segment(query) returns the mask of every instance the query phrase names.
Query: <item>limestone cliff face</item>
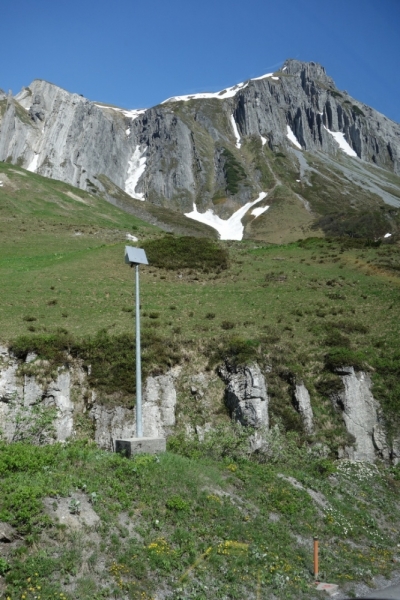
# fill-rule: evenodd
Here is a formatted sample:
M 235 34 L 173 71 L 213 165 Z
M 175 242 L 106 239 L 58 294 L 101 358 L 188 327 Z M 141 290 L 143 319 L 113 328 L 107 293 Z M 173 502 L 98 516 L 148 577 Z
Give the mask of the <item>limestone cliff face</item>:
M 274 151 L 283 150 L 317 152 L 334 157 L 343 153 L 339 143 L 347 143 L 347 151 L 363 160 L 400 174 L 400 126 L 336 88 L 332 80 L 318 64 L 288 60 L 279 72 L 255 79 L 216 94 L 204 94 L 170 99 L 148 110 L 129 111 L 96 103 L 44 81 L 36 80 L 14 97 L 2 93 L 0 97 L 0 160 L 7 160 L 46 176 L 62 180 L 89 191 L 103 189 L 98 177 L 104 175 L 134 198 L 186 212 L 191 210 L 195 201 L 200 211 L 212 207 L 224 217 L 264 191 L 259 171 L 244 146 L 255 136 Z M 223 196 L 230 201 L 222 207 L 215 200 Z M 232 181 L 232 168 L 236 175 Z
M 44 81 L 36 80 L 29 87 L 24 89 L 14 98 L 8 98 L 6 110 L 1 123 L 0 136 L 0 159 L 18 163 L 29 170 L 34 171 L 46 176 L 65 181 L 83 189 L 90 189 L 89 179 L 97 174 L 103 173 L 112 179 L 119 187 L 124 186 L 129 158 L 133 152 L 132 145 L 125 131 L 129 123 L 127 118 L 118 111 L 101 109 L 96 104 Z
M 312 151 L 320 151 L 334 155 L 339 151 L 337 142 L 330 132 L 343 132 L 346 140 L 359 158 L 400 173 L 400 125 L 390 120 L 373 109 L 355 100 L 345 92 L 339 92 L 331 78 L 327 76 L 323 67 L 315 63 L 304 63 L 294 60 L 288 60 L 276 77 L 270 77 L 259 80 L 251 80 L 246 88 L 238 93 L 235 99 L 234 112 L 238 127 L 243 136 L 257 134 L 265 136 L 271 145 L 287 144 L 287 125 L 291 128 L 302 149 Z

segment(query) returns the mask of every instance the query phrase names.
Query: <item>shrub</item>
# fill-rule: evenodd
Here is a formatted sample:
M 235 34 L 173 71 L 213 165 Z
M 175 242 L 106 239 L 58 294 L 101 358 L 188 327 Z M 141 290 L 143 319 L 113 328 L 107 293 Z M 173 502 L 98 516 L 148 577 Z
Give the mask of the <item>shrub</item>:
M 229 194 L 233 195 L 237 193 L 239 189 L 239 182 L 246 179 L 246 174 L 242 166 L 235 157 L 228 149 L 224 148 L 222 155 L 224 159 L 224 163 L 223 170 L 225 178 L 226 184 L 226 190 Z
M 179 270 L 185 268 L 190 268 L 207 272 L 224 269 L 228 268 L 228 252 L 217 243 L 206 238 L 200 238 L 184 236 L 180 237 L 176 236 L 164 236 L 164 237 L 148 241 L 143 244 L 145 250 L 150 264 L 157 267 L 175 270 Z
M 0 558 L 0 576 L 4 576 L 10 569 L 10 567 L 6 561 L 6 560 L 1 557 Z
M 234 328 L 235 327 L 235 323 L 231 321 L 225 320 L 221 323 L 221 325 L 222 329 L 226 330 L 230 330 Z
M 189 510 L 190 506 L 189 503 L 182 498 L 178 495 L 175 495 L 168 499 L 166 503 L 166 507 L 170 510 L 179 511 L 185 511 Z
M 353 367 L 357 370 L 362 370 L 365 366 L 364 361 L 362 355 L 358 352 L 353 351 L 348 348 L 338 347 L 334 348 L 327 353 L 325 357 L 325 365 L 330 371 L 335 371 L 343 367 Z
M 325 344 L 329 346 L 335 347 L 350 348 L 350 340 L 339 331 L 334 329 L 327 335 L 325 340 Z
M 255 340 L 249 340 L 234 336 L 221 341 L 217 349 L 215 349 L 214 343 L 210 348 L 209 368 L 226 360 L 228 360 L 233 365 L 243 365 L 255 360 L 258 356 L 257 350 L 259 345 L 259 342 Z

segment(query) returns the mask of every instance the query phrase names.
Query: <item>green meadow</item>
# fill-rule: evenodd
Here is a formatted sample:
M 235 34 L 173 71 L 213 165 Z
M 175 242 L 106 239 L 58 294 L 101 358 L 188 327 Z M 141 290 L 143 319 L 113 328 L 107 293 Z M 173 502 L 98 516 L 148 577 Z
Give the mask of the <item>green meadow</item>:
M 347 442 L 344 427 L 328 398 L 337 381 L 335 367 L 348 363 L 371 373 L 374 395 L 381 403 L 389 430 L 398 428 L 400 355 L 399 351 L 400 249 L 397 243 L 351 238 L 309 238 L 281 246 L 261 241 L 226 242 L 168 234 L 82 190 L 0 162 L 0 342 L 11 347 L 19 358 L 34 349 L 51 368 L 65 361 L 65 351 L 93 365 L 92 384 L 102 387 L 105 403 L 119 389 L 121 403 L 134 406 L 134 273 L 123 261 L 127 234 L 136 236 L 148 254 L 150 265 L 140 269 L 144 375 L 162 372 L 175 365 L 212 371 L 226 359 L 240 363 L 255 360 L 264 368 L 273 367 L 268 377 L 271 426 L 267 456 L 247 455 L 249 432 L 231 426 L 221 397 L 216 396 L 208 418 L 217 424 L 202 443 L 187 438 L 179 427 L 169 441 L 168 453 L 159 457 L 139 457 L 131 461 L 97 449 L 89 438 L 59 446 L 36 447 L 26 443 L 0 446 L 0 521 L 12 524 L 20 538 L 7 555 L 0 555 L 0 597 L 13 599 L 89 599 L 112 598 L 193 600 L 255 598 L 309 598 L 312 587 L 312 536 L 319 535 L 321 542 L 321 577 L 340 584 L 351 595 L 357 582 L 371 583 L 374 574 L 388 575 L 398 559 L 398 467 L 358 465 L 336 460 L 337 448 Z M 84 496 L 101 519 L 94 530 L 73 530 L 54 523 L 42 509 L 44 497 L 56 509 L 62 498 L 69 498 L 71 515 L 79 512 L 76 495 Z M 311 393 L 317 433 L 306 438 L 290 398 L 288 382 L 293 377 L 303 380 Z M 188 397 L 178 389 L 178 411 L 199 418 Z M 311 442 L 326 445 L 328 455 L 309 452 Z

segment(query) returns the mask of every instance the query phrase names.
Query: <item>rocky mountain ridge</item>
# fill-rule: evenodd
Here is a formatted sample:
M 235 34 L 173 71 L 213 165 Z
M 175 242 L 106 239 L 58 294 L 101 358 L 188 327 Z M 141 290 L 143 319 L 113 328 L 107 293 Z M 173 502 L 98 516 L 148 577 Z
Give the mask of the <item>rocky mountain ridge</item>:
M 327 174 L 309 161 L 313 158 L 323 164 L 325 170 L 336 170 L 353 188 L 373 196 L 374 202 L 400 206 L 397 177 L 392 181 L 387 174 L 400 175 L 400 125 L 336 88 L 333 81 L 319 64 L 287 60 L 280 71 L 253 79 L 218 93 L 173 97 L 152 108 L 130 111 L 90 101 L 42 80 L 36 80 L 14 97 L 3 94 L 0 100 L 0 158 L 51 178 L 56 178 L 91 192 L 110 195 L 110 187 L 117 186 L 123 196 L 178 211 L 198 220 L 196 213 L 210 210 L 224 220 L 248 203 L 272 193 L 282 182 L 274 169 L 274 159 L 281 158 L 292 176 L 287 193 L 303 204 L 302 210 L 317 216 L 322 214 L 315 202 L 310 202 L 295 184 L 313 185 L 307 173 L 317 172 L 326 180 Z M 270 206 L 258 201 L 259 208 Z M 215 223 L 205 219 L 213 228 Z

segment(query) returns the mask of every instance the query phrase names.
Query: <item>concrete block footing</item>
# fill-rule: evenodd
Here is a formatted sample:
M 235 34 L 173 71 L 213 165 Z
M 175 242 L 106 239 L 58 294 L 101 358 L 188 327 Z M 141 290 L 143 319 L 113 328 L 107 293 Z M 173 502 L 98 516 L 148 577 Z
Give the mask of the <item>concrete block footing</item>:
M 131 457 L 133 455 L 141 453 L 156 454 L 162 453 L 166 451 L 166 439 L 160 437 L 156 438 L 150 437 L 143 437 L 139 438 L 133 438 L 126 440 L 115 440 L 115 451 L 119 453 L 123 454 L 127 457 Z

